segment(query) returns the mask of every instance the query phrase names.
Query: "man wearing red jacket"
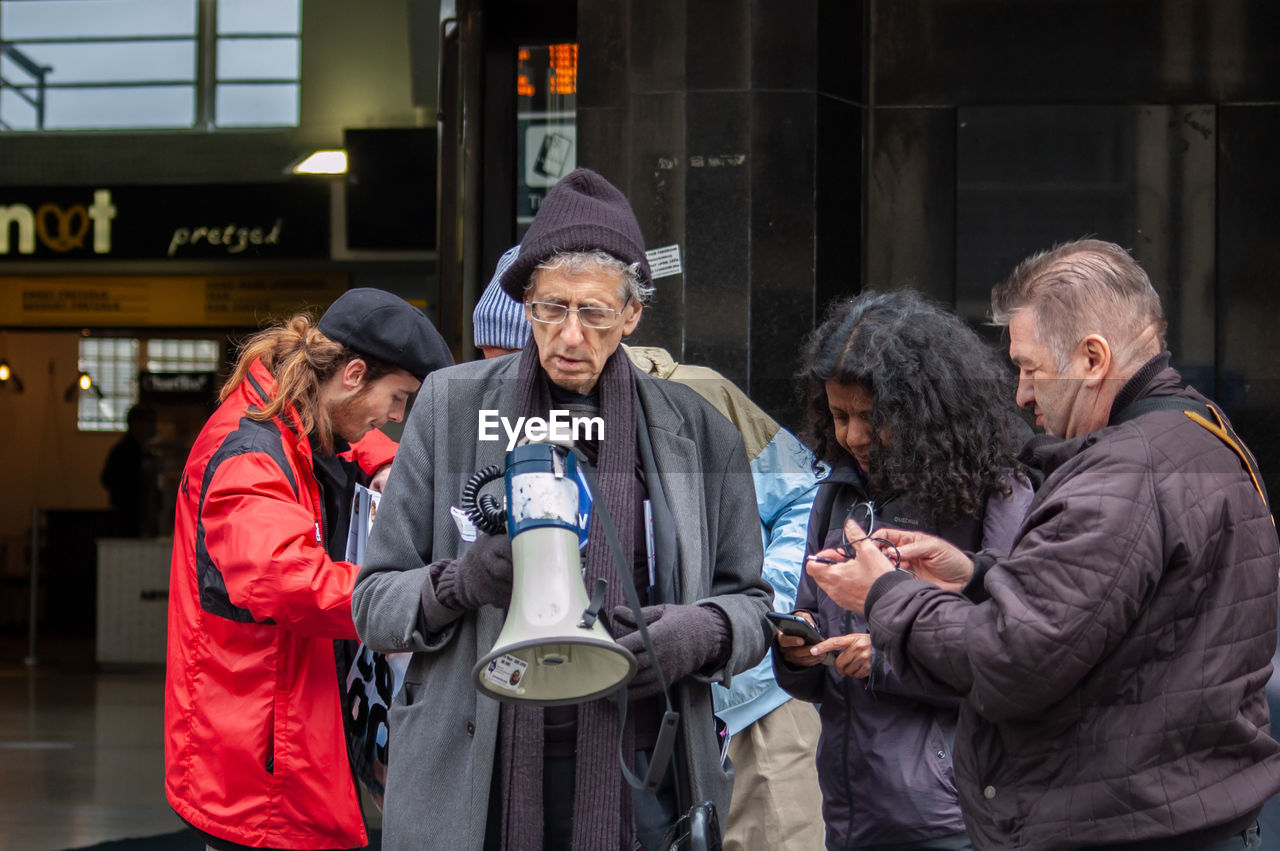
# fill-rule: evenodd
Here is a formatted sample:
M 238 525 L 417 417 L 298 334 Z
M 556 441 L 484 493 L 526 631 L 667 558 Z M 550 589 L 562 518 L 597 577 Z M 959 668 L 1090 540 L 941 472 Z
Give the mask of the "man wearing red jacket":
M 453 362 L 446 344 L 422 312 L 390 293 L 361 287 L 342 294 L 316 324 L 306 313 L 258 333 L 244 345 L 219 407 L 198 436 L 185 468 L 178 492 L 171 572 L 165 712 L 166 791 L 170 805 L 215 848 L 350 849 L 368 844 L 358 792 L 347 760 L 334 640 L 356 638 L 350 607 L 358 566 L 334 558 L 343 555 L 351 496 L 356 480 L 380 490 L 397 446 L 377 428 L 403 418 L 407 401 L 430 371 Z

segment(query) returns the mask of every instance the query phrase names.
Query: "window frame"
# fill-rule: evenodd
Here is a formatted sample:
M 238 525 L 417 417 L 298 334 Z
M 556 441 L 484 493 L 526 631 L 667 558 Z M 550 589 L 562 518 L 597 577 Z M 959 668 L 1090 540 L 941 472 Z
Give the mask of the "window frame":
M 76 396 L 76 428 L 79 433 L 123 432 L 127 430 L 127 415 L 129 408 L 139 401 L 138 361 L 142 348 L 140 338 L 133 337 L 81 336 L 77 341 L 78 382 L 80 373 L 87 373 L 93 381 L 93 389 L 81 390 L 74 384 L 67 389 Z M 120 343 L 132 344 L 133 351 L 129 357 L 121 357 L 117 350 Z M 86 348 L 100 349 L 107 342 L 113 351 L 108 355 L 97 352 L 86 354 Z M 122 381 L 117 372 L 126 368 L 129 376 Z M 108 407 L 108 416 L 102 416 L 102 407 Z M 112 364 L 110 369 L 103 368 L 106 363 Z
M 302 24 L 303 0 L 297 0 L 297 27 L 295 32 L 268 31 L 260 32 L 218 31 L 218 0 L 193 0 L 196 14 L 195 30 L 190 39 L 194 47 L 195 66 L 191 80 L 177 78 L 165 79 L 74 82 L 49 82 L 42 79 L 40 69 L 45 68 L 21 50 L 26 45 L 51 44 L 135 44 L 149 42 L 179 42 L 188 40 L 186 35 L 88 36 L 36 38 L 4 38 L 0 30 L 3 57 L 31 76 L 29 80 L 12 80 L 0 74 L 0 91 L 9 91 L 35 109 L 35 127 L 9 127 L 0 116 L 0 134 L 53 134 L 110 132 L 165 133 L 239 132 L 256 129 L 290 129 L 300 126 L 302 74 Z M 188 88 L 193 92 L 193 116 L 190 124 L 88 127 L 80 126 L 49 128 L 46 124 L 47 105 L 43 95 L 50 91 L 62 90 Z M 250 41 L 255 40 L 292 41 L 296 43 L 297 68 L 294 77 L 230 77 L 222 80 L 218 74 L 218 48 L 222 40 Z M 224 87 L 293 87 L 294 113 L 288 122 L 218 124 L 218 98 Z
M 187 336 L 171 333 L 154 336 L 126 336 L 86 335 L 77 339 L 77 370 L 89 373 L 97 390 L 79 390 L 76 409 L 77 431 L 83 433 L 123 432 L 127 430 L 127 415 L 129 408 L 140 401 L 140 376 L 143 371 L 158 374 L 220 372 L 226 339 L 213 336 Z M 86 353 L 86 348 L 101 348 L 106 341 L 114 351 L 122 340 L 126 346 L 133 344 L 131 356 L 121 357 L 116 350 L 108 356 Z M 189 356 L 181 353 L 172 356 L 164 352 L 154 352 L 153 348 L 168 348 L 175 343 L 179 350 L 189 344 L 192 352 Z M 127 363 L 128 376 L 123 382 L 118 372 Z M 114 416 L 102 416 L 101 410 L 105 404 Z M 113 364 L 111 369 L 103 368 L 105 361 Z M 73 385 L 67 392 L 76 392 Z M 92 340 L 93 346 L 86 346 Z

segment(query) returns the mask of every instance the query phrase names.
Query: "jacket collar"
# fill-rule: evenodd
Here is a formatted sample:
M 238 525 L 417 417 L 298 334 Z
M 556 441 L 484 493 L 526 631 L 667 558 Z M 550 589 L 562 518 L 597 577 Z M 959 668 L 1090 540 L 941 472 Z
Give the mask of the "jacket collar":
M 271 401 L 276 391 L 276 383 L 274 377 L 261 360 L 257 359 L 252 363 L 244 381 L 240 385 L 239 392 L 244 394 L 247 406 L 261 410 Z M 287 417 L 276 417 L 283 439 L 290 448 L 310 458 L 311 450 L 308 440 L 302 439 L 298 429 L 300 420 L 295 411 L 290 409 Z
M 1166 350 L 1152 358 L 1127 380 L 1114 400 L 1109 417 L 1109 424 L 1116 423 L 1120 414 L 1128 407 L 1141 399 L 1153 396 L 1175 395 L 1183 386 L 1178 372 L 1169 365 L 1171 354 Z
M 261 409 L 265 407 L 273 397 L 276 389 L 276 384 L 273 376 L 260 359 L 256 359 L 251 365 L 244 381 L 241 386 L 241 391 L 246 395 L 248 404 L 256 408 Z
M 648 426 L 651 430 L 656 429 L 675 434 L 680 432 L 684 423 L 684 415 L 668 399 L 665 392 L 666 388 L 661 380 L 646 373 L 632 365 L 635 375 L 635 385 L 639 404 L 643 405 Z
M 861 470 L 855 459 L 842 452 L 842 457 L 830 465 L 827 474 L 819 480 L 823 484 L 833 484 L 854 486 L 860 493 L 866 494 L 867 484 L 865 475 Z
M 1167 351 L 1158 354 L 1146 363 L 1125 382 L 1115 399 L 1109 417 L 1109 425 L 1116 422 L 1118 415 L 1135 402 L 1148 397 L 1174 395 L 1182 388 L 1181 378 L 1175 369 L 1169 365 L 1171 354 Z M 1097 431 L 1067 439 L 1058 438 L 1048 435 L 1036 435 L 1025 444 L 1018 460 L 1042 471 L 1046 477 L 1072 457 L 1097 442 Z
M 669 379 L 678 366 L 668 351 L 659 347 L 631 346 L 620 344 L 623 351 L 638 368 L 643 372 L 659 378 Z
M 1096 441 L 1094 433 L 1066 439 L 1044 434 L 1035 435 L 1025 443 L 1018 457 L 1019 461 L 1041 472 L 1046 478 L 1060 466 Z

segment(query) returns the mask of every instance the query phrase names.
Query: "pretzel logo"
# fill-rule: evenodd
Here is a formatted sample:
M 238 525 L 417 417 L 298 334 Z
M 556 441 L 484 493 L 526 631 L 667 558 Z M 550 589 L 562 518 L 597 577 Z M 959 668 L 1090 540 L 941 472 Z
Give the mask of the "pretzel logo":
M 36 229 L 42 243 L 51 250 L 61 253 L 83 247 L 90 222 L 85 205 L 74 205 L 64 210 L 53 203 L 44 203 L 36 209 Z M 54 222 L 57 234 L 51 233 L 47 225 L 51 217 Z
M 9 254 L 12 246 L 18 255 L 34 255 L 38 244 L 53 252 L 64 254 L 76 249 L 85 249 L 89 234 L 92 229 L 91 247 L 94 254 L 105 255 L 112 252 L 112 223 L 118 212 L 112 202 L 110 189 L 95 189 L 93 193 L 93 202 L 87 206 L 83 203 L 64 206 L 49 202 L 34 207 L 21 203 L 5 204 L 0 192 L 0 258 Z

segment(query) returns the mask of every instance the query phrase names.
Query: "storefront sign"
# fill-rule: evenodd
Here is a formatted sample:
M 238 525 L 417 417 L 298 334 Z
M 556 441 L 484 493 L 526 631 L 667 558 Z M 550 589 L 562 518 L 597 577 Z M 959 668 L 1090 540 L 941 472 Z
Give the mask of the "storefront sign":
M 140 401 L 151 402 L 189 401 L 206 402 L 214 396 L 214 372 L 155 373 L 144 371 L 139 373 Z
M 173 277 L 60 276 L 56 277 L 0 277 L 0 325 L 55 327 L 255 327 L 308 308 L 321 311 L 347 289 L 348 277 L 340 273 L 302 276 L 278 275 Z
M 146 259 L 211 260 L 328 258 L 330 254 L 330 218 L 329 187 L 327 183 L 292 181 L 277 184 L 0 188 L 0 264 L 6 261 L 58 260 Z

